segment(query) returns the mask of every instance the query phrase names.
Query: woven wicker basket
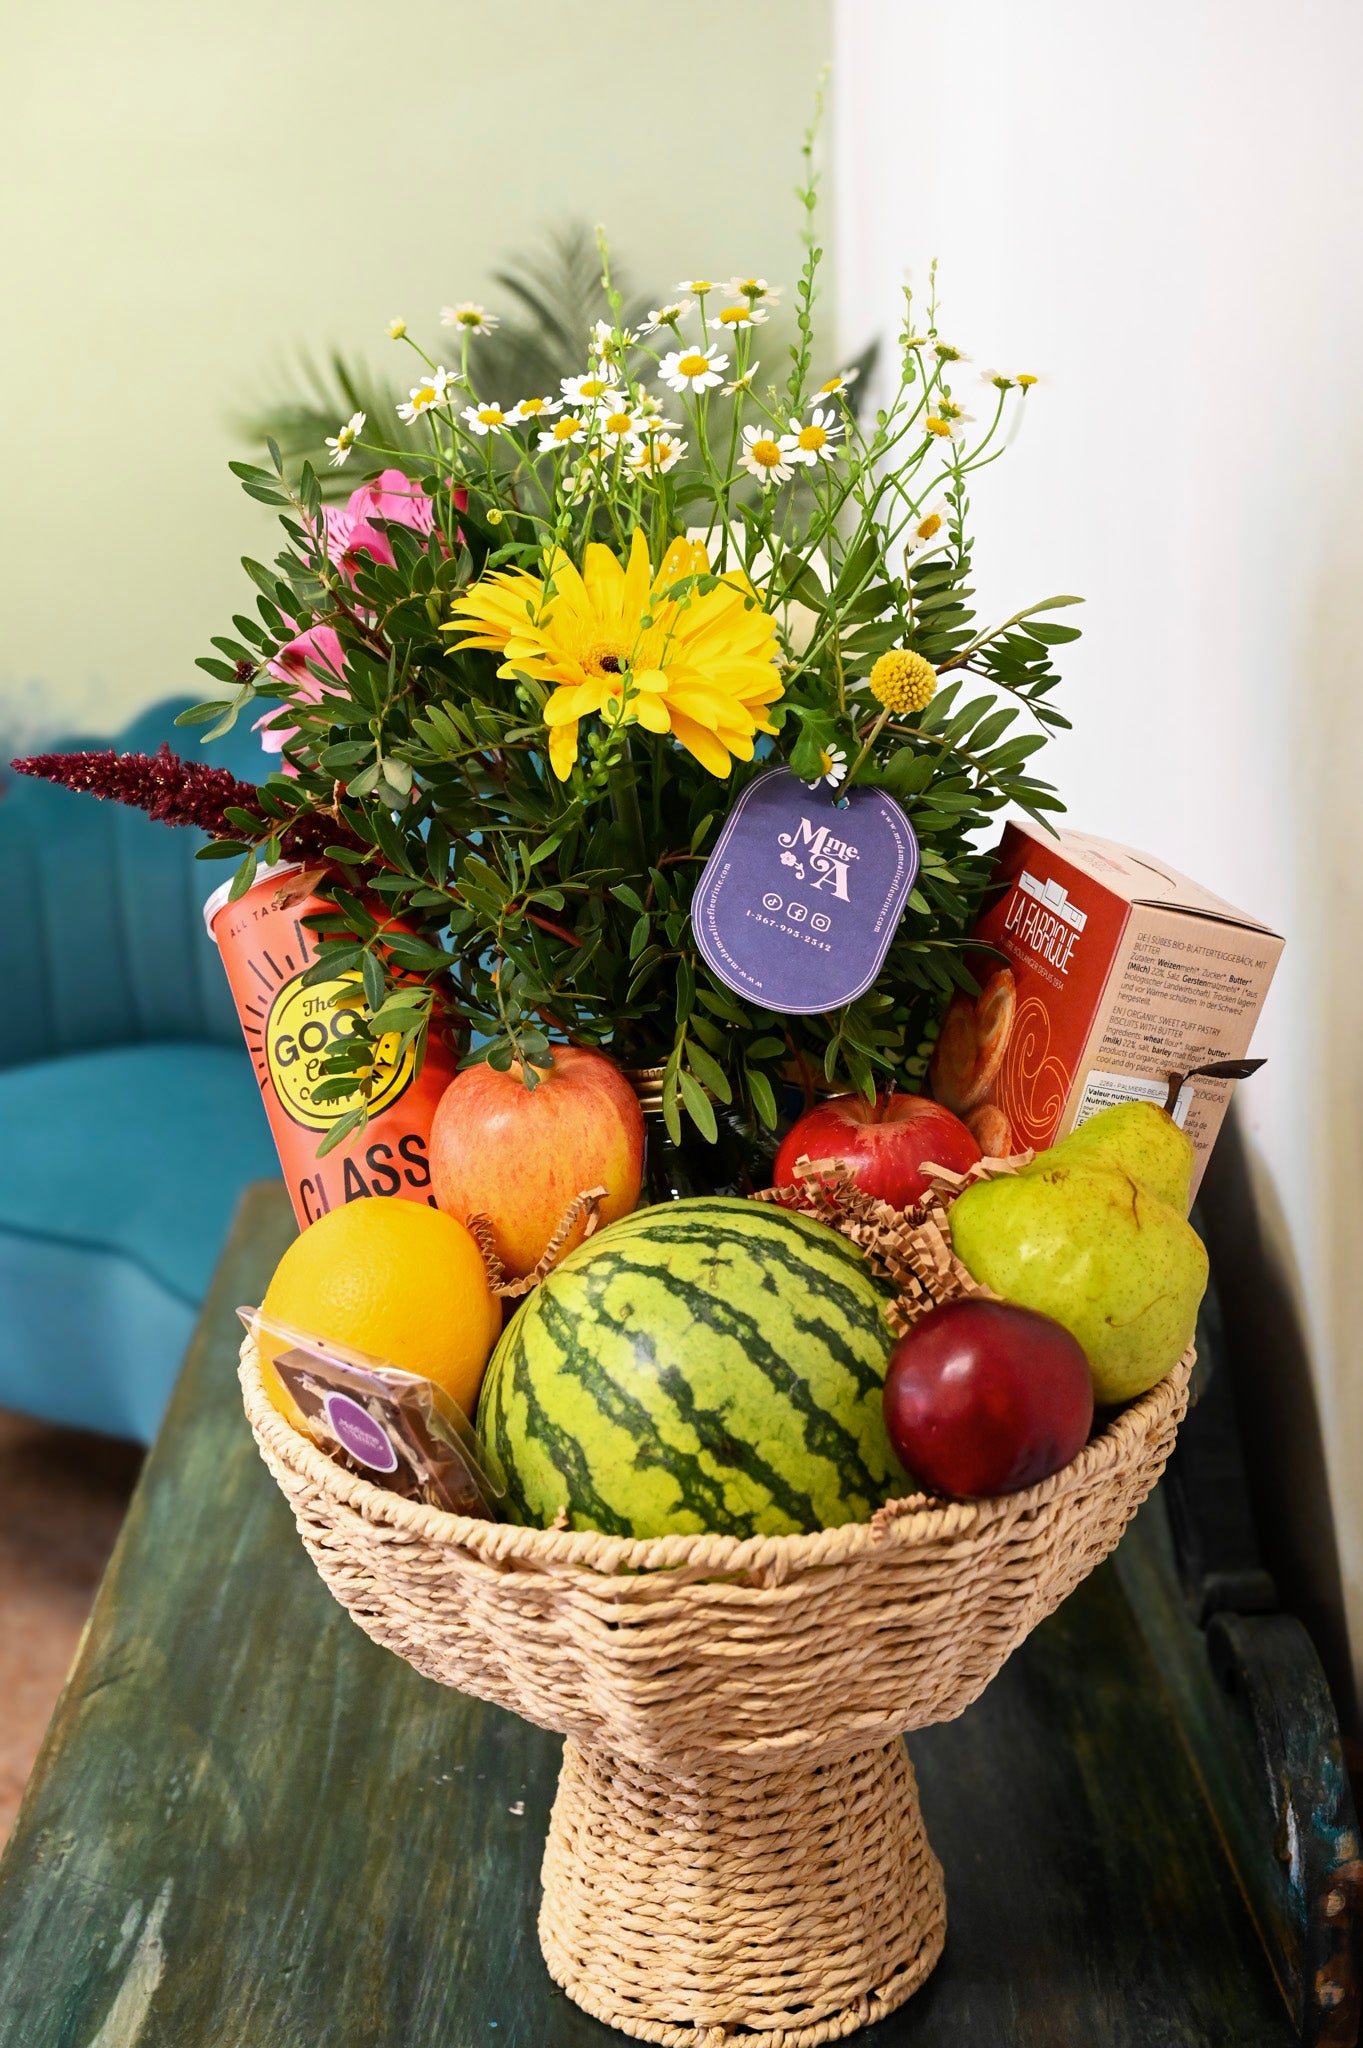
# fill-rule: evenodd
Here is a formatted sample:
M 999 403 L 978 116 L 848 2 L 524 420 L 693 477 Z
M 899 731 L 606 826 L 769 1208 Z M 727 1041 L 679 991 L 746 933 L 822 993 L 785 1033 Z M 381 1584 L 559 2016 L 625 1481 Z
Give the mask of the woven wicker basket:
M 240 1368 L 247 1413 L 264 1459 L 293 1508 L 304 1543 L 332 1592 L 365 1631 L 429 1677 L 504 1706 L 568 1738 L 544 1861 L 540 1940 L 551 1974 L 581 2007 L 628 2034 L 658 2043 L 798 2048 L 845 2036 L 902 2004 L 934 1967 L 946 1933 L 942 1872 L 926 1841 L 902 1733 L 956 1716 L 978 1696 L 1014 1648 L 1109 1552 L 1161 1473 L 1186 1405 L 1191 1354 L 1054 1476 L 1026 1492 L 986 1502 L 940 1505 L 920 1495 L 881 1510 L 874 1522 L 805 1535 L 742 1539 L 712 1534 L 633 1540 L 468 1520 L 404 1501 L 332 1464 L 269 1405 L 249 1339 Z

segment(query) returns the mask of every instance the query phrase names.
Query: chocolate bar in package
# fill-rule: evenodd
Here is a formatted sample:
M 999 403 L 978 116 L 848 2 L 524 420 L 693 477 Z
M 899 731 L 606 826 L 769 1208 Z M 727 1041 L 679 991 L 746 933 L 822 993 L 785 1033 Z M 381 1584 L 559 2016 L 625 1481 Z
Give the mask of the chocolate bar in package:
M 361 1351 L 320 1339 L 246 1306 L 237 1312 L 258 1341 L 268 1336 L 275 1371 L 292 1398 L 316 1447 L 359 1475 L 402 1496 L 447 1511 L 495 1521 L 506 1490 L 495 1462 L 459 1406 L 435 1383 Z

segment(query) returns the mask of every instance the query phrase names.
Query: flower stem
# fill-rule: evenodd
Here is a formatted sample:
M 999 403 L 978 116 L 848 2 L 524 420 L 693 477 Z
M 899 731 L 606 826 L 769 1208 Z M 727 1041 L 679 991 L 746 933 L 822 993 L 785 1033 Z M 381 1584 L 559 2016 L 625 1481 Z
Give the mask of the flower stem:
M 882 710 L 854 762 L 845 779 L 845 787 L 850 788 L 862 766 L 871 752 L 890 715 L 889 707 Z
M 620 734 L 621 757 L 619 765 L 611 775 L 609 785 L 612 812 L 616 822 L 628 835 L 636 873 L 641 877 L 646 874 L 648 866 L 647 845 L 644 830 L 637 777 L 637 766 L 628 734 Z

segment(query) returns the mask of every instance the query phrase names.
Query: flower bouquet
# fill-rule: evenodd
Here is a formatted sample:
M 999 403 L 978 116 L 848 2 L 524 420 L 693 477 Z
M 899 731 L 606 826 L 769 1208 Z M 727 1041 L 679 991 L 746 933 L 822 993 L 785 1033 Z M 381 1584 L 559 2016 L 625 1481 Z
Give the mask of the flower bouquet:
M 931 1495 L 929 1442 L 903 1452 L 881 1388 L 924 1319 L 990 1290 L 952 1241 L 952 1215 L 969 1213 L 988 1254 L 991 1203 L 1019 1167 L 1020 1205 L 1049 1200 L 1046 1178 L 1024 1160 L 991 1171 L 956 1118 L 924 1101 L 909 1175 L 886 1200 L 819 1180 L 797 1126 L 777 1202 L 726 1198 L 763 1190 L 781 1131 L 818 1096 L 860 1097 L 873 1119 L 904 1116 L 953 991 L 977 992 L 968 936 L 990 870 L 980 831 L 1005 807 L 1058 808 L 1034 754 L 1065 720 L 1053 702 L 1055 649 L 1077 636 L 1051 615 L 1077 601 L 1053 596 L 982 627 L 972 605 L 971 478 L 1003 455 L 1035 379 L 972 369 L 909 291 L 882 402 L 873 412 L 853 371 L 816 367 L 814 181 L 791 342 L 774 361 L 780 295 L 763 277 L 677 286 L 677 297 L 628 319 L 602 249 L 603 309 L 576 371 L 550 390 L 489 391 L 477 372 L 494 316 L 470 302 L 446 309 L 447 348 L 428 351 L 400 320 L 390 328 L 413 365 L 402 426 L 424 437 L 419 457 L 355 411 L 328 439 L 334 468 L 368 471 L 343 506 L 271 441 L 268 466 L 233 464 L 251 497 L 279 509 L 285 545 L 272 563 L 247 562 L 255 614 L 240 614 L 201 664 L 222 688 L 181 721 L 218 732 L 250 715 L 277 770 L 257 785 L 165 755 L 22 764 L 206 830 L 203 857 L 235 863 L 214 930 L 279 969 L 262 936 L 268 912 L 288 921 L 289 1060 L 312 1033 L 319 1052 L 305 1092 L 261 1060 L 320 1161 L 368 1135 L 376 1179 L 308 1223 L 265 1300 L 284 1328 L 313 1330 L 351 1353 L 346 1386 L 388 1387 L 378 1352 L 461 1401 L 468 1415 L 501 1317 L 499 1297 L 524 1298 L 492 1355 L 478 1410 L 482 1448 L 501 1470 L 508 1520 L 453 1512 L 374 1482 L 385 1446 L 378 1407 L 356 1415 L 359 1467 L 338 1457 L 283 1391 L 257 1330 L 241 1368 L 251 1425 L 319 1569 L 358 1622 L 430 1676 L 502 1703 L 569 1737 L 546 1860 L 542 1943 L 552 1972 L 577 2001 L 628 2032 L 665 2043 L 742 2038 L 794 2048 L 847 2033 L 894 2007 L 930 1970 L 942 1943 L 942 1881 L 919 1820 L 903 1730 L 960 1712 L 1012 1648 L 1110 1548 L 1163 1465 L 1186 1397 L 1190 1324 L 1164 1337 L 1158 1367 L 1100 1399 L 1139 1397 L 1096 1432 L 1086 1353 L 1056 1323 L 1066 1445 Z M 428 1173 L 423 1134 L 381 1122 L 424 1068 L 440 1070 Z M 1093 1213 L 1064 1219 L 1061 1246 L 1104 1225 L 1098 1197 L 1113 1177 L 1100 1143 L 1088 1145 Z M 1170 1201 L 1142 1188 L 1191 1299 L 1194 1261 Z M 328 1246 L 380 1244 L 363 1289 L 325 1274 Z M 364 1296 L 373 1343 L 323 1301 Z M 772 866 L 755 897 L 732 884 L 762 852 Z

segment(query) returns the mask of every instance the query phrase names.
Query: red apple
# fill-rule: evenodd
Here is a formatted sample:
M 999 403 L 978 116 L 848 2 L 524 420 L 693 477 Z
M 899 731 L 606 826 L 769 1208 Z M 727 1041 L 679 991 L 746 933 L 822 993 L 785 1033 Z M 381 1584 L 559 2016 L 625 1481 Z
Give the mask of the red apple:
M 891 1354 L 884 1389 L 884 1416 L 891 1444 L 901 1463 L 929 1489 L 955 1498 L 976 1498 L 1022 1490 L 1070 1463 L 1088 1439 L 1093 1413 L 1092 1376 L 1084 1350 L 1061 1324 L 1033 1310 L 983 1297 L 965 1297 L 931 1310 L 897 1343 Z
M 912 1206 L 926 1193 L 930 1182 L 921 1169 L 926 1162 L 962 1173 L 981 1158 L 981 1146 L 961 1120 L 946 1108 L 924 1097 L 897 1092 L 870 1104 L 860 1093 L 836 1097 L 806 1113 L 794 1125 L 777 1152 L 773 1183 L 779 1187 L 796 1181 L 795 1166 L 802 1155 L 813 1161 L 831 1159 L 842 1163 L 865 1192 L 900 1209 Z
M 571 1046 L 555 1046 L 553 1067 L 539 1071 L 536 1086 L 527 1089 L 518 1066 L 502 1073 L 483 1063 L 464 1070 L 449 1084 L 436 1109 L 429 1142 L 432 1185 L 437 1205 L 464 1223 L 475 1213 L 489 1218 L 499 1254 L 509 1274 L 520 1277 L 534 1269 L 574 1196 L 597 1185 L 607 1187 L 599 1218 L 604 1225 L 629 1213 L 637 1204 L 642 1180 L 644 1121 L 635 1092 L 618 1068 L 601 1053 Z M 581 1237 L 584 1221 L 568 1244 Z

